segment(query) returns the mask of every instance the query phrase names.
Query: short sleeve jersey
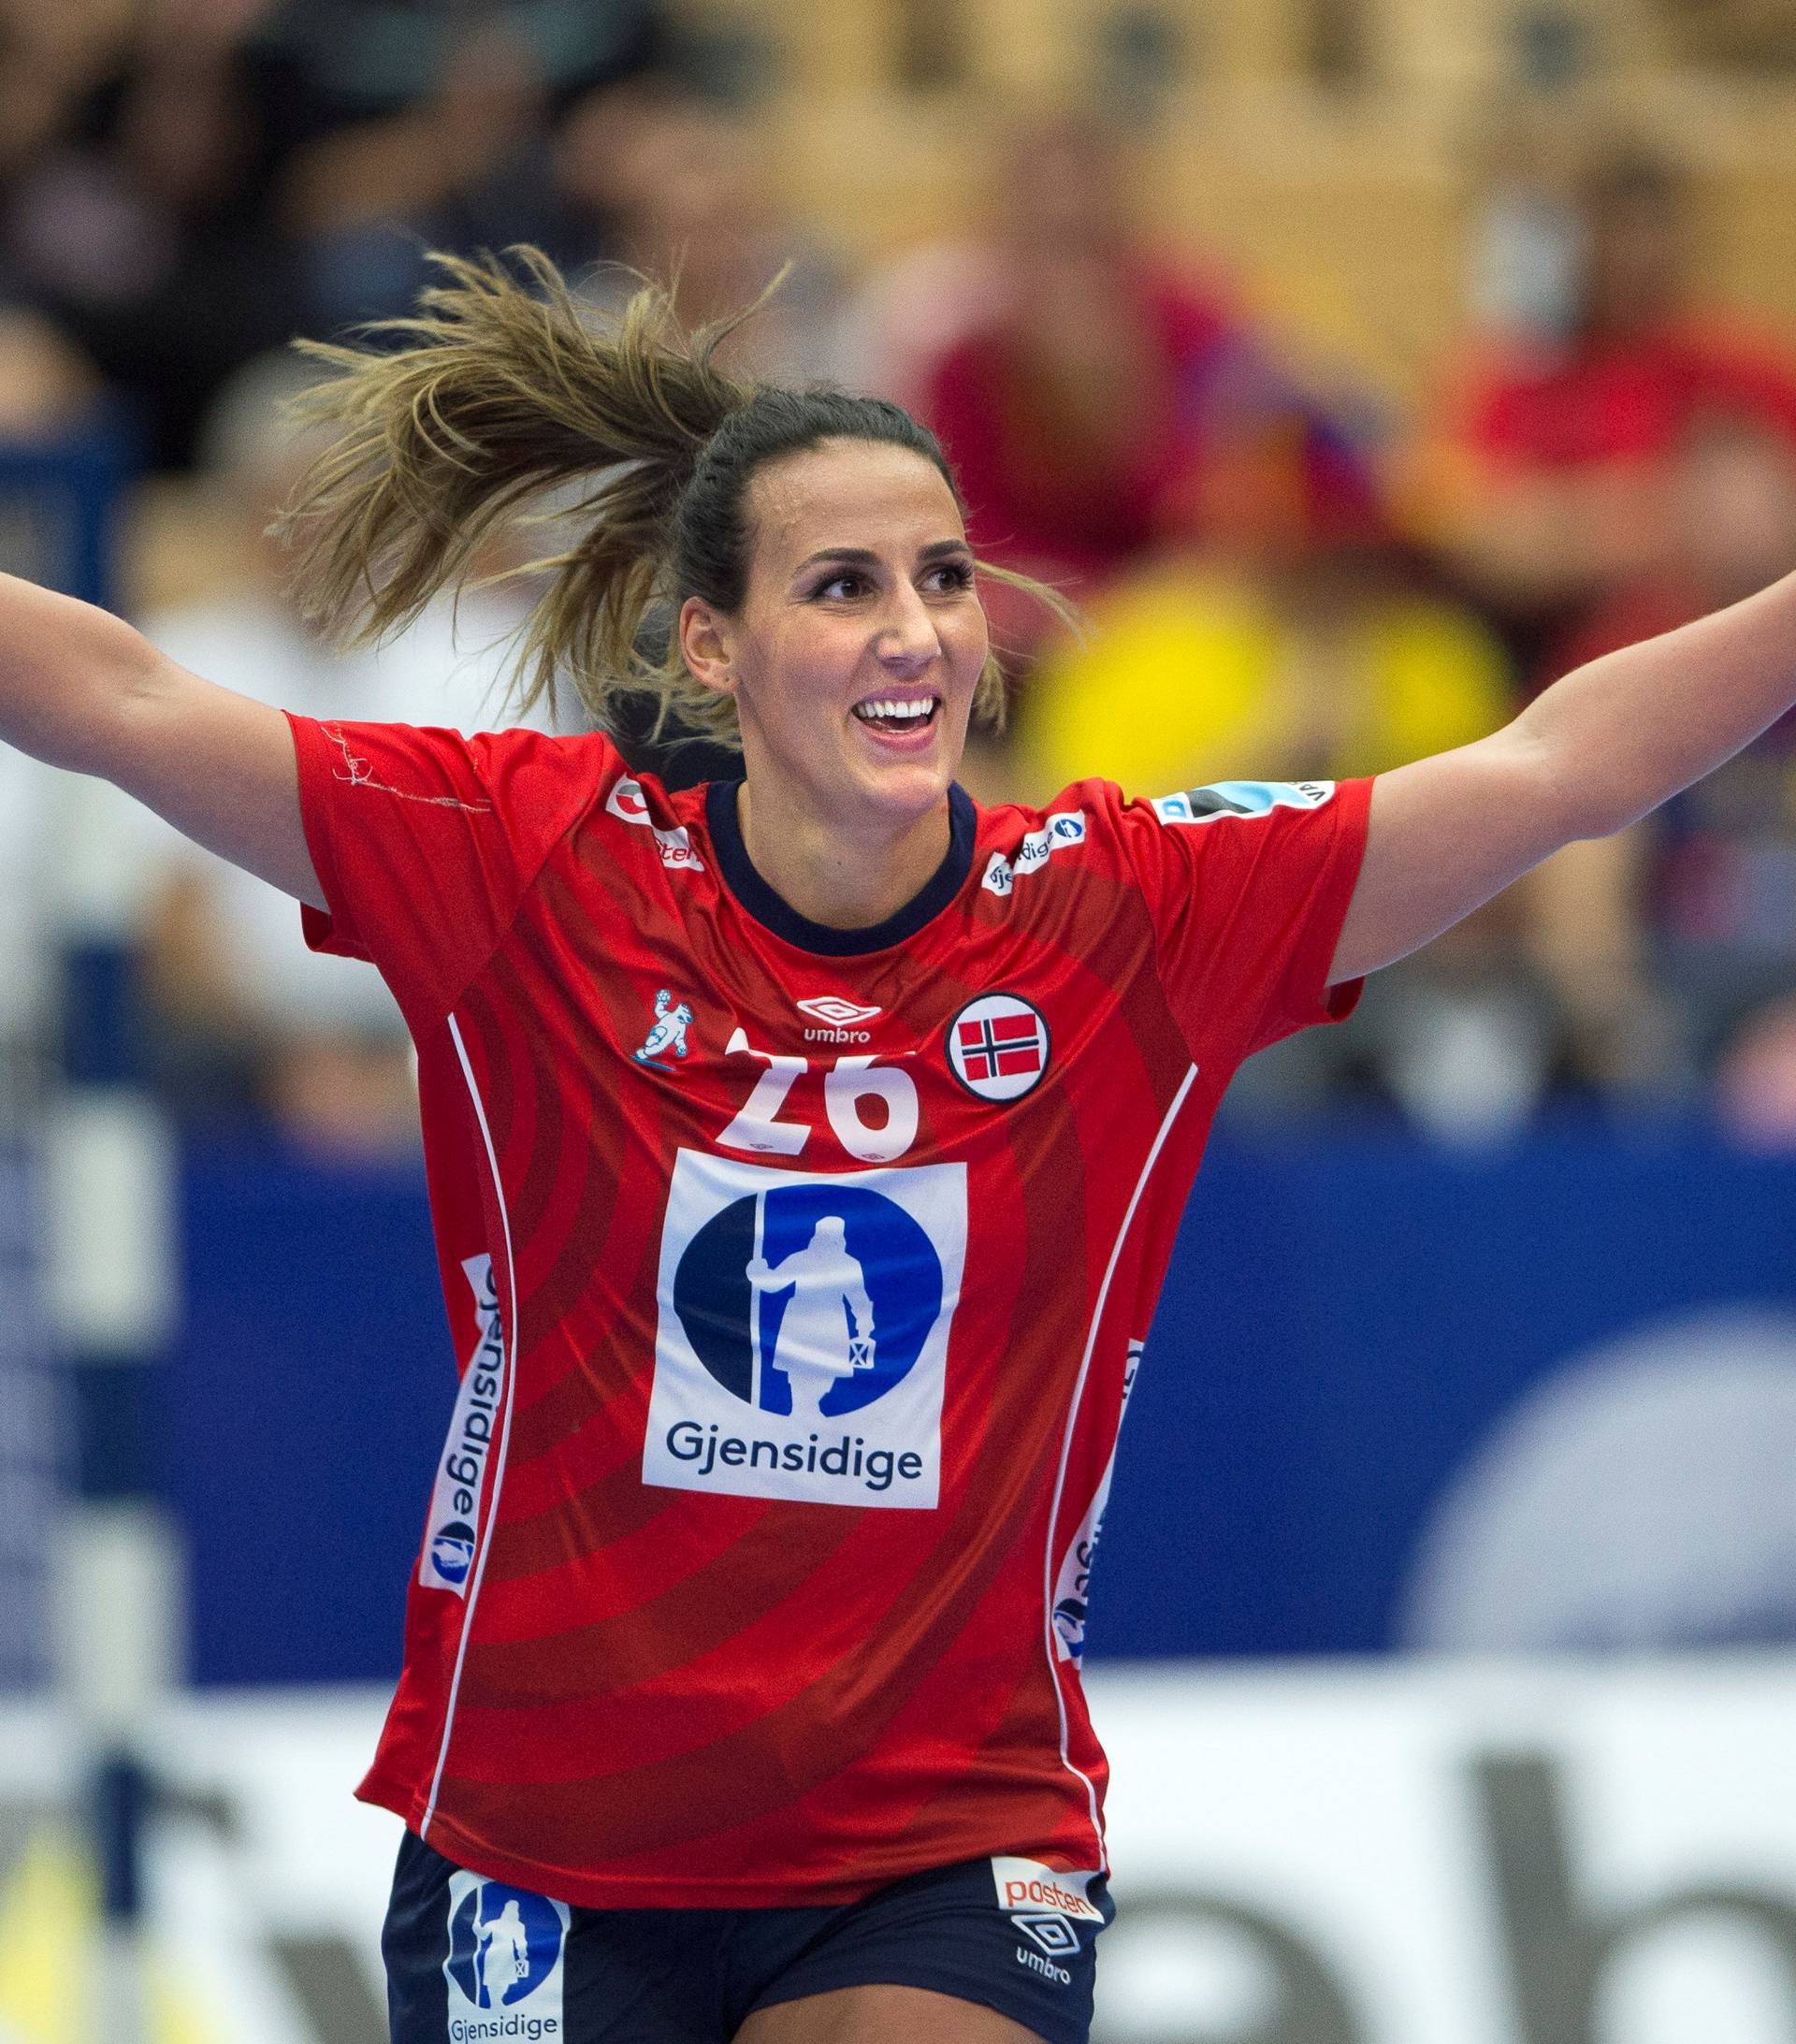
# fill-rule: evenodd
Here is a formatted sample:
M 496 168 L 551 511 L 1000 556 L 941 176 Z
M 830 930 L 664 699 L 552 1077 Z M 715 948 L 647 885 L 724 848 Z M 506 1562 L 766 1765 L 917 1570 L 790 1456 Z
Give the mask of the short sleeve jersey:
M 1071 1872 L 1102 1869 L 1105 1767 L 1079 1687 L 1090 1567 L 1124 1403 L 1207 1128 L 1228 1077 L 1254 1049 L 1353 1005 L 1327 976 L 1364 846 L 1369 783 L 1229 783 L 1143 803 L 1088 780 L 1037 811 L 949 796 L 950 848 L 932 881 L 885 924 L 844 932 L 799 917 L 752 867 L 729 782 L 672 795 L 629 771 L 608 740 L 294 721 L 305 825 L 328 915 L 306 911 L 312 945 L 378 964 L 417 1038 L 427 1181 L 459 1379 L 409 1599 L 404 1674 L 364 1790 L 465 1867 L 588 1906 L 772 1906 L 850 1900 L 914 1872 L 992 1854 Z

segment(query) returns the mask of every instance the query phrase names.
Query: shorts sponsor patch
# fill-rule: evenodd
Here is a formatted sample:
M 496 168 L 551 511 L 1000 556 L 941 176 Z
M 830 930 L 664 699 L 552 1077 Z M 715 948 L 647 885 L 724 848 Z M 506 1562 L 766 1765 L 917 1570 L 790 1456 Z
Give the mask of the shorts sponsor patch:
M 992 1862 L 998 1906 L 1012 1916 L 1050 1914 L 1101 1924 L 1104 1921 L 1103 1911 L 1090 1899 L 1089 1885 L 1096 1876 L 1092 1872 L 1063 1872 L 1024 1858 L 993 1856 Z
M 443 1968 L 447 1988 L 447 2044 L 543 2044 L 565 2038 L 564 1961 L 571 1914 L 567 1905 L 457 1869 L 449 1883 L 449 1951 Z

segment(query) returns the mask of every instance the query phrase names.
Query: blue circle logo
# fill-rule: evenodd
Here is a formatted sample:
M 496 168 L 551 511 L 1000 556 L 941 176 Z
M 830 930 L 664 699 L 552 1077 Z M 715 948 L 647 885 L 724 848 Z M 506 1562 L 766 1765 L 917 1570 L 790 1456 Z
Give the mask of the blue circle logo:
M 475 1538 L 472 1527 L 461 1521 L 452 1521 L 438 1531 L 431 1541 L 430 1557 L 433 1569 L 440 1577 L 453 1585 L 460 1585 L 468 1575 L 474 1557 Z
M 482 2009 L 509 2006 L 527 1998 L 551 1976 L 559 1959 L 564 1933 L 561 1916 L 553 1904 L 540 1896 L 489 1880 L 471 1890 L 453 1915 L 446 1974 L 471 2004 Z
M 745 1403 L 762 1411 L 805 1419 L 838 1419 L 872 1404 L 894 1387 L 914 1366 L 941 1312 L 943 1294 L 942 1264 L 927 1233 L 905 1210 L 876 1191 L 825 1181 L 777 1187 L 731 1202 L 693 1235 L 674 1271 L 674 1308 L 693 1351 L 714 1380 Z

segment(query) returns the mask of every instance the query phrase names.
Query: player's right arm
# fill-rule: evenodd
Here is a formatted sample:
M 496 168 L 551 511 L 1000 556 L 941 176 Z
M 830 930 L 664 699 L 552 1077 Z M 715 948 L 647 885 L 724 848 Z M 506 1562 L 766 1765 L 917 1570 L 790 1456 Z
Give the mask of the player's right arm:
M 125 621 L 102 609 L 0 573 L 0 740 L 51 765 L 109 779 L 199 844 L 316 907 L 325 903 L 303 831 L 294 740 L 283 714 L 196 676 L 167 659 Z

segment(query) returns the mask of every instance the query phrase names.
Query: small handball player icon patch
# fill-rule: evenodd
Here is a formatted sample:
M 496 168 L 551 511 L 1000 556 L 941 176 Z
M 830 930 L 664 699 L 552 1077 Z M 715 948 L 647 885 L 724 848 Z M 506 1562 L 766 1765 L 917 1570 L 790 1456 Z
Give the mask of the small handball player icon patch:
M 1036 1085 L 1048 1067 L 1050 1037 L 1045 1018 L 1030 1003 L 1013 995 L 1000 993 L 981 996 L 961 1009 L 948 1026 L 947 1046 L 949 1064 L 957 1079 L 971 1093 L 984 1100 L 1011 1101 L 1027 1094 Z

